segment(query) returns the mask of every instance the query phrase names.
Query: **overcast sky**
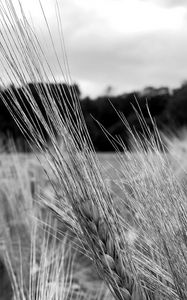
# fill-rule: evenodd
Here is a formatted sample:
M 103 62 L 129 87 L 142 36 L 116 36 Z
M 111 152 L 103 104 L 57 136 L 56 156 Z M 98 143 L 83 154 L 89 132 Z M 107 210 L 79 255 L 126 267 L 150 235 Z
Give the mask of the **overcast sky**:
M 94 96 L 104 93 L 107 86 L 112 86 L 114 93 L 126 92 L 139 89 L 143 89 L 143 87 L 152 85 L 156 87 L 163 86 L 176 87 L 180 85 L 182 81 L 187 80 L 187 0 L 59 0 L 60 10 L 62 14 L 62 23 L 67 53 L 72 77 L 79 85 L 83 94 Z M 45 0 L 44 7 L 53 36 L 56 42 L 57 52 L 60 56 L 60 49 L 58 35 L 57 31 L 55 14 L 52 8 L 55 0 Z M 45 32 L 40 17 L 37 6 L 34 4 L 34 0 L 22 0 L 31 12 L 35 27 L 40 31 L 41 36 L 45 41 Z M 49 62 L 55 65 L 54 56 L 52 53 L 52 47 L 47 47 L 47 54 Z M 61 74 L 57 67 L 53 69 L 57 78 L 61 78 Z

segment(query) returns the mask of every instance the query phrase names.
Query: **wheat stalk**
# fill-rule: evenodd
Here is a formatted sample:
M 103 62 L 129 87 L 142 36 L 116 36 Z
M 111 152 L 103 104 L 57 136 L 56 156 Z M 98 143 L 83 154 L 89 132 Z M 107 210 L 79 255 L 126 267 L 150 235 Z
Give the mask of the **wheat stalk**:
M 85 234 L 93 250 L 97 266 L 101 274 L 103 273 L 111 287 L 113 292 L 118 299 L 134 299 L 136 292 L 139 297 L 139 299 L 143 299 L 141 290 L 138 285 L 134 278 L 127 269 L 125 265 L 124 256 L 120 254 L 124 249 L 123 244 L 121 250 L 116 240 L 112 235 L 107 224 L 100 215 L 97 208 L 94 207 L 87 202 L 81 204 L 79 214 L 82 220 L 82 228 L 85 228 Z
M 61 210 L 68 201 L 71 212 L 70 219 L 62 213 L 58 214 L 62 222 L 67 221 L 80 239 L 88 248 L 88 253 L 96 265 L 100 274 L 106 282 L 117 299 L 158 299 L 158 296 L 166 297 L 176 300 L 177 296 L 173 288 L 173 281 L 167 268 L 163 267 L 153 257 L 152 253 L 162 261 L 162 257 L 159 253 L 158 247 L 147 247 L 146 251 L 149 257 L 144 254 L 144 246 L 140 232 L 136 247 L 129 244 L 126 235 L 126 225 L 119 215 L 101 173 L 101 168 L 93 151 L 93 147 L 87 132 L 78 100 L 73 90 L 72 95 L 72 103 L 66 98 L 63 108 L 65 112 L 63 118 L 59 108 L 53 96 L 49 85 L 45 81 L 49 82 L 48 71 L 52 71 L 49 65 L 45 68 L 42 63 L 46 58 L 39 42 L 22 9 L 21 10 L 21 20 L 17 15 L 12 0 L 8 0 L 6 5 L 2 5 L 2 23 L 5 31 L 0 31 L 2 42 L 1 52 L 3 65 L 9 78 L 15 78 L 17 82 L 23 85 L 22 92 L 34 116 L 33 120 L 25 109 L 24 103 L 19 103 L 13 90 L 9 89 L 9 99 L 2 99 L 22 131 L 27 137 L 30 143 L 35 144 L 35 149 L 39 150 L 47 160 L 61 190 Z M 42 81 L 44 87 L 37 86 L 41 101 L 45 101 L 45 114 L 50 123 L 47 122 L 27 85 L 27 77 L 32 81 Z M 40 126 L 44 127 L 51 142 L 52 150 L 41 133 Z M 44 17 L 49 33 L 49 39 L 56 55 L 55 47 L 48 23 L 44 13 Z M 60 135 L 63 141 L 66 154 L 59 147 L 56 134 Z M 56 88 L 55 92 L 58 100 L 63 96 L 60 90 Z M 152 215 L 157 226 L 160 212 L 156 216 Z M 138 192 L 141 196 L 140 184 Z M 47 174 L 48 169 L 44 167 Z M 150 201 L 148 204 L 154 203 Z

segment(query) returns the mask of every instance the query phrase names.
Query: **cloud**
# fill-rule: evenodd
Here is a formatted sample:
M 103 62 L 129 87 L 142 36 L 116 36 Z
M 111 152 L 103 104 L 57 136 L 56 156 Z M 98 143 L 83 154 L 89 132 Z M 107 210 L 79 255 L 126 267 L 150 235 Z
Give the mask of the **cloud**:
M 122 36 L 124 35 L 109 36 L 109 34 L 104 35 L 102 31 L 100 33 L 96 32 L 89 35 L 90 30 L 81 33 L 79 27 L 70 37 L 66 36 L 66 43 L 67 55 L 69 62 L 72 80 L 78 83 L 84 95 L 90 95 L 95 96 L 101 93 L 105 90 L 106 86 L 111 85 L 116 93 L 120 93 L 129 91 L 142 89 L 146 86 L 154 85 L 158 87 L 164 85 L 171 87 L 177 87 L 183 80 L 187 78 L 187 58 L 186 54 L 187 44 L 186 34 L 185 30 L 181 31 L 172 31 L 167 30 Z M 56 59 L 53 48 L 50 44 L 49 38 L 44 33 L 42 47 L 45 52 L 46 58 L 52 69 L 53 73 L 57 79 L 64 80 Z M 54 30 L 53 35 L 54 42 L 56 46 L 56 51 L 60 61 L 63 62 L 63 58 L 59 41 L 58 33 Z
M 184 17 L 183 10 L 179 8 L 170 9 L 157 7 L 156 11 L 154 5 L 150 5 L 151 0 L 130 0 L 122 1 L 124 3 L 130 3 L 126 10 L 122 10 L 123 5 L 115 8 L 114 3 L 116 0 L 108 0 L 107 12 L 103 13 L 98 10 L 106 5 L 106 0 L 95 0 L 95 2 L 90 0 L 63 0 L 64 6 L 62 16 L 62 20 L 68 59 L 70 64 L 71 76 L 80 86 L 84 94 L 96 95 L 104 91 L 106 86 L 110 85 L 114 87 L 114 91 L 119 92 L 123 92 L 142 88 L 148 85 L 153 85 L 157 86 L 166 85 L 173 87 L 179 85 L 187 76 L 187 60 L 186 53 L 187 45 L 186 32 L 183 28 L 184 24 Z M 52 45 L 47 31 L 46 24 L 42 23 L 37 12 L 37 18 L 34 24 L 37 31 L 37 35 L 39 39 L 47 60 L 51 67 L 53 73 L 57 79 L 63 80 L 62 73 L 58 65 Z M 58 24 L 53 10 L 48 9 L 47 14 L 52 35 L 58 57 L 63 65 L 63 58 L 58 29 Z M 162 0 L 163 3 L 169 7 L 173 7 L 175 1 Z M 145 7 L 148 7 L 142 18 L 141 13 Z M 143 1 L 144 5 L 141 10 L 137 9 Z M 152 3 L 159 3 L 160 0 L 152 0 Z M 110 13 L 114 14 L 115 18 L 111 19 Z M 178 4 L 184 1 L 177 0 Z M 149 12 L 157 15 L 148 15 Z M 0 74 L 3 78 L 3 69 Z M 121 9 L 121 14 L 116 13 Z M 132 13 L 134 8 L 136 15 Z M 92 3 L 92 6 L 85 3 Z M 139 3 L 139 6 L 132 6 Z M 122 27 L 120 22 L 124 22 Z M 151 18 L 154 22 L 150 22 Z
M 69 61 L 72 78 L 79 83 L 84 95 L 87 94 L 95 95 L 101 93 L 109 85 L 113 86 L 116 93 L 129 91 L 139 89 L 151 85 L 158 86 L 167 85 L 170 87 L 177 87 L 187 76 L 186 70 L 187 68 L 187 59 L 186 55 L 187 41 L 185 38 L 185 32 L 181 31 L 157 31 L 159 32 L 144 33 L 131 36 L 117 36 L 110 39 L 109 36 L 97 35 L 86 38 L 82 36 L 78 41 L 75 34 L 75 39 L 71 39 L 71 44 L 67 48 L 67 54 Z M 52 54 L 48 56 L 48 61 L 53 65 L 56 76 L 60 78 L 60 72 L 54 62 L 54 58 Z M 58 54 L 60 57 L 60 49 L 57 49 Z
M 151 0 L 152 2 L 161 6 L 168 7 L 168 8 L 179 7 L 187 7 L 187 1 L 185 0 Z M 145 2 L 150 2 L 150 0 L 139 0 Z
M 182 34 L 178 34 L 158 32 L 153 34 L 144 34 L 140 36 L 125 38 L 127 39 L 119 39 L 114 42 L 108 43 L 103 40 L 97 40 L 97 46 L 87 44 L 82 50 L 80 46 L 75 48 L 70 54 L 70 63 L 72 67 L 72 71 L 76 78 L 79 78 L 87 80 L 97 83 L 100 87 L 100 91 L 104 89 L 105 86 L 109 84 L 115 87 L 117 91 L 125 91 L 142 88 L 147 85 L 157 85 L 155 86 L 165 85 L 174 86 L 179 85 L 182 80 L 186 78 L 187 60 L 186 55 L 187 43 Z

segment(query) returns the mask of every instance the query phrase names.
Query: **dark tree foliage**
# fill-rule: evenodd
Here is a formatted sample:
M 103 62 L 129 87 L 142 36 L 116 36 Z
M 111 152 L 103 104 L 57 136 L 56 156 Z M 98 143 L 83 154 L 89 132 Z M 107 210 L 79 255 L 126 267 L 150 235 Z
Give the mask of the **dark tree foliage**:
M 32 95 L 41 111 L 46 121 L 50 122 L 46 110 L 46 105 L 49 98 L 53 99 L 63 117 L 68 117 L 69 112 L 76 127 L 77 118 L 76 117 L 76 107 L 73 100 L 76 97 L 81 106 L 87 127 L 91 137 L 94 147 L 96 151 L 114 151 L 113 141 L 121 140 L 128 149 L 130 148 L 129 137 L 128 131 L 124 124 L 120 118 L 118 112 L 127 120 L 132 130 L 141 136 L 144 132 L 139 120 L 138 114 L 144 119 L 151 132 L 155 132 L 149 115 L 156 121 L 157 127 L 163 131 L 175 130 L 187 124 L 187 85 L 183 85 L 172 93 L 166 88 L 157 89 L 150 87 L 146 88 L 143 92 L 136 92 L 114 96 L 104 96 L 93 99 L 88 97 L 81 99 L 81 94 L 78 85 L 69 86 L 63 83 L 51 83 L 46 86 L 42 83 L 30 83 L 25 86 L 17 88 L 12 86 L 5 90 L 1 89 L 0 92 L 1 99 L 5 99 L 10 104 L 16 99 L 26 114 L 29 112 L 28 116 L 33 123 L 40 125 L 42 134 L 48 141 L 48 135 L 40 120 L 33 111 L 30 101 L 27 101 L 28 97 L 27 93 Z M 0 101 L 0 131 L 3 136 L 11 136 L 16 140 L 23 141 L 23 146 L 21 150 L 28 151 L 24 137 L 3 102 L 4 101 Z M 124 150 L 117 141 L 118 150 Z M 110 140 L 112 135 L 114 139 Z M 55 128 L 53 128 L 56 135 Z
M 169 103 L 167 108 L 168 110 L 168 119 L 170 119 L 170 123 L 174 126 L 177 127 L 186 126 L 187 124 L 187 85 L 183 85 L 181 88 L 174 90 L 173 95 Z
M 121 137 L 120 138 L 128 150 L 130 146 L 129 141 L 129 136 L 127 129 L 122 121 L 119 116 L 118 112 L 122 113 L 124 118 L 127 120 L 133 131 L 136 131 L 137 134 L 144 134 L 137 114 L 141 114 L 147 124 L 152 132 L 154 131 L 150 117 L 150 114 L 160 127 L 164 128 L 163 122 L 167 105 L 170 98 L 169 92 L 164 93 L 160 94 L 160 90 L 159 90 L 153 94 L 155 95 L 146 95 L 146 97 L 137 92 L 110 97 L 110 100 L 107 96 L 99 97 L 94 100 L 87 98 L 82 100 L 81 103 L 83 111 L 90 134 L 96 150 L 101 151 L 114 151 L 114 147 L 111 142 L 106 136 L 101 129 L 94 120 L 95 119 L 104 126 L 108 134 L 108 137 L 112 136 L 117 138 Z M 124 148 L 120 146 L 118 142 L 116 144 L 120 151 Z
M 76 118 L 74 106 L 73 97 L 78 97 L 80 94 L 78 86 L 76 85 L 69 86 L 65 84 L 56 84 L 52 83 L 45 85 L 42 83 L 28 83 L 26 86 L 17 88 L 12 86 L 4 90 L 0 91 L 0 99 L 1 97 L 0 106 L 0 132 L 5 136 L 10 136 L 15 140 L 13 141 L 19 140 L 19 144 L 21 140 L 23 151 L 28 150 L 29 148 L 26 142 L 27 132 L 25 137 L 24 135 L 12 117 L 10 113 L 6 107 L 4 101 L 11 107 L 13 107 L 13 103 L 16 101 L 20 106 L 24 112 L 31 123 L 38 128 L 43 137 L 48 141 L 49 139 L 48 133 L 45 126 L 42 122 L 40 117 L 35 114 L 30 97 L 34 98 L 35 102 L 44 118 L 46 122 L 53 130 L 57 136 L 56 128 L 50 123 L 48 115 L 50 113 L 46 109 L 47 106 L 50 110 L 50 103 L 49 98 L 53 99 L 59 109 L 60 113 L 63 117 L 67 116 L 67 111 L 69 111 L 76 122 Z

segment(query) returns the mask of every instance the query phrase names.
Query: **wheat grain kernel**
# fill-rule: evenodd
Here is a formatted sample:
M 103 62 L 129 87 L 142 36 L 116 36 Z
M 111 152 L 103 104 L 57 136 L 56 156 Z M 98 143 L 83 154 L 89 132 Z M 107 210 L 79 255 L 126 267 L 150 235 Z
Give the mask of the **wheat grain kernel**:
M 109 237 L 106 242 L 106 246 L 107 252 L 110 256 L 114 257 L 115 247 L 113 242 Z
M 98 225 L 98 233 L 101 240 L 105 243 L 106 243 L 108 235 L 108 228 L 105 222 L 101 220 L 99 220 Z
M 83 202 L 81 206 L 81 209 L 82 213 L 87 219 L 92 220 L 93 220 L 92 212 L 92 208 L 89 201 L 85 201 L 87 202 Z
M 121 291 L 120 289 L 121 296 L 122 294 L 122 299 L 125 300 L 132 300 L 131 296 L 127 289 L 122 289 Z M 138 298 L 136 299 L 132 299 L 135 300 L 140 300 Z
M 97 233 L 97 228 L 94 222 L 92 221 L 88 221 L 87 225 L 91 231 L 92 233 L 96 235 Z
M 115 264 L 114 260 L 110 255 L 106 254 L 102 256 L 101 259 L 102 263 L 108 267 L 109 269 L 114 270 L 115 268 Z

